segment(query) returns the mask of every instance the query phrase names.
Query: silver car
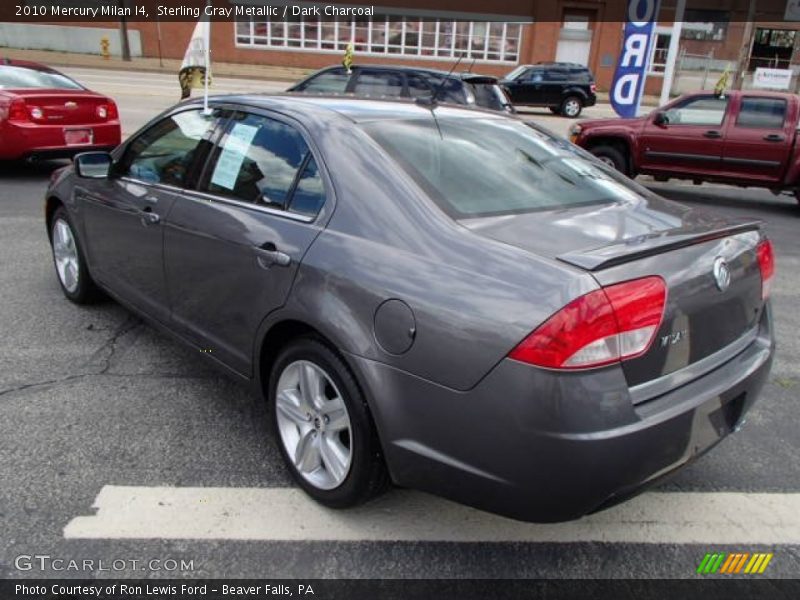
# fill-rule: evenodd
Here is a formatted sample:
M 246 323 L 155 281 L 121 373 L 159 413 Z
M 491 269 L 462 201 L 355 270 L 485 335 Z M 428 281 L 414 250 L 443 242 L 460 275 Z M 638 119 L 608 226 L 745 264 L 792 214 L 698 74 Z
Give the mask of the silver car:
M 767 378 L 774 350 L 769 294 L 774 268 L 772 248 L 757 222 L 724 220 L 663 199 L 618 174 L 569 143 L 510 115 L 411 102 L 298 96 L 216 96 L 208 113 L 192 101 L 161 114 L 112 153 L 86 153 L 54 177 L 46 195 L 46 220 L 58 279 L 68 299 L 83 304 L 103 291 L 253 389 L 267 404 L 280 449 L 298 485 L 327 506 L 347 507 L 369 499 L 394 482 L 519 519 L 539 521 L 570 520 L 620 501 L 686 464 L 738 428 Z

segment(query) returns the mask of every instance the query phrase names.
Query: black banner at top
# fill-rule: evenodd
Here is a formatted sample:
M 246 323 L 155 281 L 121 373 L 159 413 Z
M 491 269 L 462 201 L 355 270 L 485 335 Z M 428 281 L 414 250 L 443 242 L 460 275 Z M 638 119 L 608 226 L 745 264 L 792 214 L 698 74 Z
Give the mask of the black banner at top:
M 111 22 L 124 18 L 129 21 L 190 21 L 206 18 L 216 21 L 233 21 L 247 19 L 282 21 L 309 19 L 344 21 L 395 18 L 399 19 L 430 20 L 440 19 L 470 21 L 535 22 L 562 21 L 570 4 L 562 1 L 542 2 L 520 2 L 516 0 L 397 0 L 349 0 L 342 2 L 275 0 L 3 0 L 0 6 L 0 21 L 14 23 L 61 23 L 94 21 Z M 796 0 L 687 0 L 684 21 L 698 23 L 733 22 L 749 20 L 779 22 L 800 20 L 800 2 Z M 593 21 L 624 22 L 627 2 L 623 0 L 587 0 L 579 5 L 583 12 L 594 13 Z M 674 2 L 662 3 L 659 19 L 667 22 L 674 17 Z

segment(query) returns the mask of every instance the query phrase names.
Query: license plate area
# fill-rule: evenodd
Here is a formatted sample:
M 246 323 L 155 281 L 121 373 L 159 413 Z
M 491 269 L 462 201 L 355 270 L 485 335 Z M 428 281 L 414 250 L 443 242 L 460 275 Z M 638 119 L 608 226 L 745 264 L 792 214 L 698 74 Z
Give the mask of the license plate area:
M 64 132 L 65 143 L 70 146 L 75 145 L 89 145 L 93 143 L 93 129 L 65 129 Z

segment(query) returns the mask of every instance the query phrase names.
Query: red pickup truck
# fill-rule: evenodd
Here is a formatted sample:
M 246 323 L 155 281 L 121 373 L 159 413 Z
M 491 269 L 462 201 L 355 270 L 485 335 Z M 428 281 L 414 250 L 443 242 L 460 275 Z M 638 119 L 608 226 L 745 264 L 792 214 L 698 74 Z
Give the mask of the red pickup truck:
M 670 178 L 691 179 L 697 184 L 708 181 L 744 186 L 766 187 L 776 193 L 792 191 L 800 202 L 800 150 L 796 143 L 800 113 L 800 97 L 793 94 L 755 91 L 731 92 L 719 95 L 709 92 L 684 95 L 645 116 L 631 119 L 613 119 L 584 121 L 572 126 L 569 139 L 627 175 L 647 174 L 662 182 Z

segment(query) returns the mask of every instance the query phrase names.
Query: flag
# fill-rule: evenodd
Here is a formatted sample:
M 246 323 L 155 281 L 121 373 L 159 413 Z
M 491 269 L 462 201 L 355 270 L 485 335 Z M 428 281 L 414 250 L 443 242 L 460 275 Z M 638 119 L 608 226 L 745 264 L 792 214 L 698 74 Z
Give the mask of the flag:
M 624 26 L 622 45 L 610 91 L 610 103 L 617 114 L 624 118 L 637 116 L 646 78 L 654 29 L 658 19 L 660 0 L 627 0 L 627 19 Z
M 352 42 L 347 44 L 345 54 L 342 63 L 346 69 L 348 74 L 351 73 L 351 67 L 353 62 L 354 52 L 354 46 Z
M 211 78 L 210 65 L 210 21 L 202 18 L 197 24 L 187 47 L 178 77 L 181 88 L 181 99 L 185 99 L 190 96 L 192 88 L 207 88 Z

